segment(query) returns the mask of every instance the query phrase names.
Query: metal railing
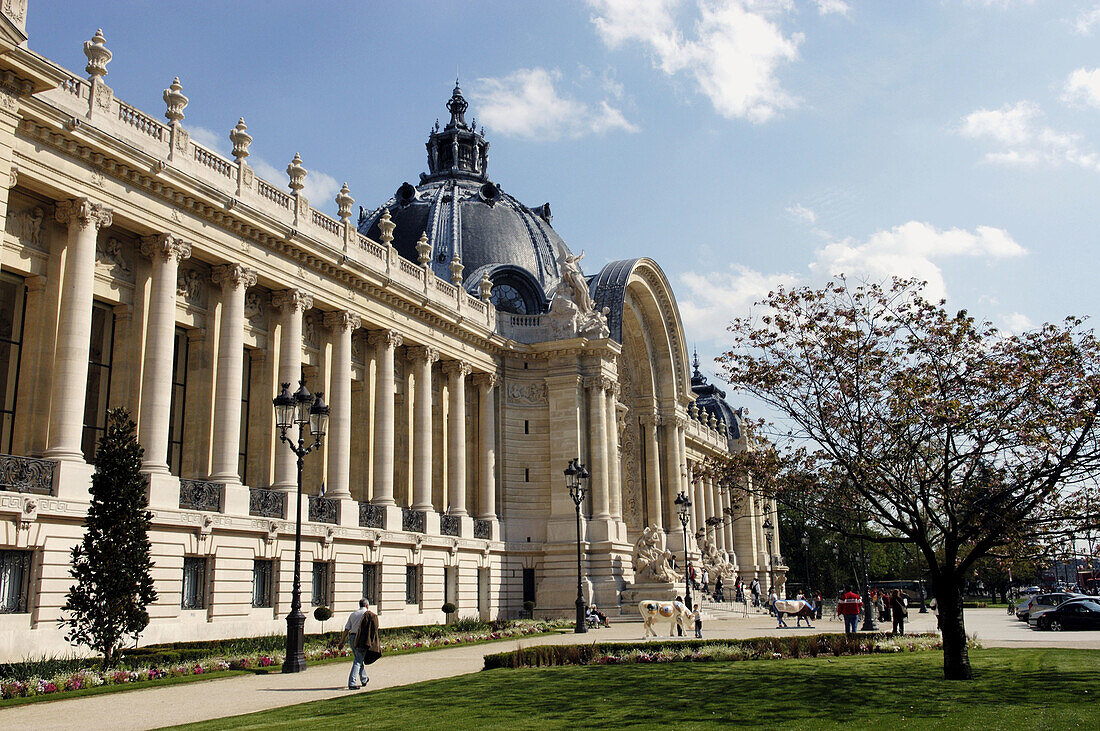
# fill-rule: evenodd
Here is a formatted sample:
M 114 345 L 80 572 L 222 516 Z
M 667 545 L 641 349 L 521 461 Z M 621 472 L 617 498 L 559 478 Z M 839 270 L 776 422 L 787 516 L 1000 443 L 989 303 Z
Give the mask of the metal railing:
M 421 511 L 404 508 L 402 510 L 402 530 L 409 532 L 414 532 L 425 533 L 425 513 Z
M 359 527 L 376 528 L 380 529 L 384 527 L 384 521 L 385 511 L 384 507 L 365 502 L 359 502 Z
M 12 455 L 0 454 L 0 490 L 47 495 L 53 495 L 54 470 L 57 463 L 55 461 L 22 457 Z
M 474 537 L 478 539 L 489 540 L 491 539 L 492 531 L 492 521 L 488 519 L 475 519 L 474 524 Z
M 215 512 L 222 512 L 222 507 L 225 487 L 224 483 L 199 480 L 180 479 L 179 504 L 180 509 L 188 509 Z
M 318 496 L 308 496 L 309 503 L 308 520 L 312 522 L 335 524 L 338 523 L 339 502 L 335 499 Z
M 286 519 L 287 493 L 263 488 L 250 488 L 249 514 L 253 516 L 273 518 Z
M 442 515 L 440 523 L 441 535 L 450 536 L 459 536 L 461 531 L 461 520 L 458 516 Z

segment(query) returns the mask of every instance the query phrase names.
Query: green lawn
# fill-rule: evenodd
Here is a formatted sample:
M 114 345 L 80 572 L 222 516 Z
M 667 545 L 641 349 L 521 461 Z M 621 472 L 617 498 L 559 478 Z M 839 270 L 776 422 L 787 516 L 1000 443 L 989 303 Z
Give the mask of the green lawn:
M 497 728 L 526 729 L 649 727 L 696 728 L 735 724 L 806 729 L 845 728 L 1055 729 L 1100 727 L 1100 650 L 992 649 L 971 651 L 976 678 L 973 682 L 941 681 L 942 655 L 938 652 L 797 660 L 570 667 L 518 670 L 502 669 L 375 692 L 369 692 L 184 727 L 204 729 L 307 728 L 436 729 Z

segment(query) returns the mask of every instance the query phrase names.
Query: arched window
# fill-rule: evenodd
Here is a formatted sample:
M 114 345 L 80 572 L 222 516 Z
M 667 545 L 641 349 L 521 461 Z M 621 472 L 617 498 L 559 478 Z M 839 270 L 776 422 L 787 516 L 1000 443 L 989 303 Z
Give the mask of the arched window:
M 522 315 L 539 313 L 542 309 L 541 298 L 536 295 L 534 286 L 523 273 L 505 270 L 499 270 L 491 276 L 493 287 L 490 300 L 499 311 Z

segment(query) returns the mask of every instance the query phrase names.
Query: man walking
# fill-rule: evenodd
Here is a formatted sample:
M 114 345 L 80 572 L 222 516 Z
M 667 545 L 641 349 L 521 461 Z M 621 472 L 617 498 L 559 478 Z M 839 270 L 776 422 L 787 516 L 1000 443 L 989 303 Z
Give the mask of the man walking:
M 753 607 L 760 607 L 760 584 L 758 579 L 754 577 L 750 585 L 750 591 L 752 598 Z
M 852 591 L 850 587 L 846 586 L 845 591 L 838 603 L 838 613 L 843 616 L 845 627 L 845 634 L 856 634 L 859 616 L 862 609 L 862 600 L 859 595 Z
M 359 601 L 359 608 L 349 616 L 340 640 L 340 646 L 350 637 L 350 645 L 353 655 L 353 661 L 348 680 L 348 690 L 357 690 L 368 683 L 369 679 L 365 671 L 365 665 L 374 662 L 381 654 L 378 636 L 378 622 L 377 615 L 370 611 L 368 600 L 364 598 Z

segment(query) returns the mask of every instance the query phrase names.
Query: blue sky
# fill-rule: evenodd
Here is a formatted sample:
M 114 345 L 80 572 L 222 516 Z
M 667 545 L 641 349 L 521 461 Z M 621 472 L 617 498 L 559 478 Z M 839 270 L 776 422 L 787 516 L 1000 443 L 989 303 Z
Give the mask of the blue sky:
M 648 254 L 662 264 L 676 292 L 689 337 L 705 360 L 722 350 L 725 324 L 778 283 L 816 283 L 837 272 L 877 279 L 893 274 L 922 276 L 950 301 L 1011 330 L 1098 310 L 1095 256 L 1100 213 L 1100 0 L 598 0 L 570 2 L 200 2 L 72 2 L 30 0 L 29 46 L 78 73 L 86 63 L 81 46 L 100 27 L 114 56 L 106 79 L 119 97 L 151 113 L 163 112 L 162 92 L 177 74 L 190 101 L 184 122 L 198 141 L 229 151 L 228 132 L 242 115 L 255 139 L 250 162 L 276 184 L 296 151 L 305 161 L 312 204 L 334 212 L 333 195 L 345 179 L 358 203 L 372 209 L 426 168 L 424 142 L 450 93 L 456 71 L 491 144 L 489 173 L 503 188 L 531 206 L 551 202 L 555 227 L 574 251 L 585 250 L 588 273 L 614 259 Z

